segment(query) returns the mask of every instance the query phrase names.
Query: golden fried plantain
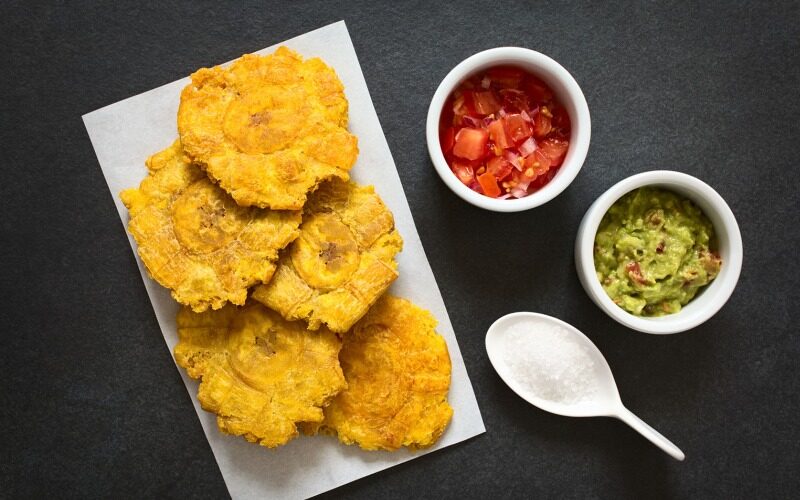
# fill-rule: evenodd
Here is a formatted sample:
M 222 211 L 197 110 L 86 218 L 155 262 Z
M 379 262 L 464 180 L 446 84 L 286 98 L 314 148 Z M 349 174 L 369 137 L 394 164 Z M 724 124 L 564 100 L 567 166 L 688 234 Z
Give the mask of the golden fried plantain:
M 371 186 L 359 186 L 351 182 L 333 180 L 324 184 L 310 197 L 305 209 L 299 237 L 280 258 L 277 271 L 269 283 L 257 287 L 253 293 L 253 298 L 265 304 L 290 320 L 305 319 L 310 330 L 315 330 L 323 323 L 335 332 L 342 333 L 347 331 L 385 291 L 398 275 L 394 257 L 402 248 L 402 239 L 395 229 L 393 216 Z
M 310 333 L 302 322 L 287 322 L 277 314 L 254 302 L 244 307 L 227 306 L 217 311 L 208 311 L 199 314 L 183 307 L 177 317 L 179 341 L 174 352 L 176 361 L 191 377 L 201 379 L 197 397 L 205 411 L 216 413 L 218 426 L 221 431 L 270 447 L 283 445 L 298 434 L 297 422 L 320 422 L 323 418 L 322 406 L 347 386 L 337 357 L 342 344 L 336 335 L 324 328 Z
M 316 189 L 321 181 L 331 178 L 347 179 L 358 153 L 357 138 L 347 131 L 348 105 L 342 84 L 333 70 L 318 58 L 306 60 L 286 47 L 280 47 L 272 55 L 262 56 L 252 54 L 244 55 L 227 68 L 216 67 L 200 69 L 192 75 L 192 82 L 182 91 L 178 117 L 178 127 L 182 143 L 188 154 L 241 205 L 297 210 L 302 209 L 308 193 Z
M 336 396 L 324 410 L 325 420 L 320 424 L 304 424 L 304 432 L 312 433 L 321 429 L 323 433 L 336 434 L 341 442 L 348 444 L 356 443 L 365 450 L 394 450 L 402 446 L 417 448 L 430 446 L 440 437 L 451 419 L 453 411 L 446 399 L 450 384 L 451 364 L 447 347 L 443 338 L 435 332 L 436 320 L 429 312 L 418 307 L 406 300 L 387 295 L 380 299 L 360 321 L 344 337 L 339 359 L 349 387 Z
M 175 300 L 200 312 L 210 307 L 217 310 L 229 301 L 235 304 L 244 304 L 248 288 L 256 283 L 268 281 L 275 271 L 278 252 L 296 238 L 302 217 L 300 211 L 277 211 L 240 207 L 221 189 L 210 181 L 200 168 L 190 163 L 177 140 L 172 146 L 150 157 L 146 162 L 149 172 L 138 188 L 122 191 L 121 197 L 130 214 L 129 230 L 138 244 L 138 252 L 150 275 L 163 286 L 170 289 Z

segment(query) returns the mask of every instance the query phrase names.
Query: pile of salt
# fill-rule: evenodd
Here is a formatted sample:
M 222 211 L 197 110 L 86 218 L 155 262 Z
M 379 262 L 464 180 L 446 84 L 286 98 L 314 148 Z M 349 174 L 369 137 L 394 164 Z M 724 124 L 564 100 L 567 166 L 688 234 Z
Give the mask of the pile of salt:
M 598 389 L 594 373 L 594 364 L 586 348 L 575 341 L 573 335 L 566 331 L 563 327 L 534 319 L 527 319 L 513 324 L 504 335 L 504 360 L 509 369 L 512 378 L 533 396 L 554 402 L 566 404 L 574 404 L 590 398 Z

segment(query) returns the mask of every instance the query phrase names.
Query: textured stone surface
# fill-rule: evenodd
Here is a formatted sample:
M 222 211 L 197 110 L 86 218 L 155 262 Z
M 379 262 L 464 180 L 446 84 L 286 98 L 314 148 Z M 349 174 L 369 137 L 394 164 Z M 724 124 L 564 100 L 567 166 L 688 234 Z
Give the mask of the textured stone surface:
M 597 5 L 514 2 L 439 3 L 323 2 L 218 4 L 164 1 L 155 9 L 142 3 L 4 2 L 0 8 L 4 79 L 0 80 L 0 143 L 4 156 L 0 200 L 1 309 L 0 478 L 4 495 L 65 497 L 222 497 L 227 491 L 158 327 L 125 236 L 81 120 L 81 114 L 187 75 L 200 66 L 227 60 L 341 19 L 346 20 L 429 259 L 448 307 L 488 430 L 483 436 L 342 487 L 328 495 L 364 498 L 484 496 L 507 497 L 771 498 L 792 496 L 798 488 L 800 384 L 796 369 L 800 345 L 793 321 L 799 316 L 798 226 L 800 74 L 798 2 Z M 690 333 L 663 337 L 634 333 L 615 323 L 592 304 L 579 285 L 572 263 L 572 244 L 580 218 L 593 200 L 613 183 L 629 175 L 654 168 L 678 169 L 706 180 L 728 201 L 738 218 L 746 247 L 743 273 L 735 294 L 715 318 Z M 568 190 L 544 207 L 514 215 L 489 213 L 464 204 L 438 180 L 425 151 L 424 122 L 430 97 L 448 70 L 471 53 L 499 45 L 522 45 L 547 53 L 571 71 L 585 92 L 593 119 L 593 139 L 584 169 Z M 553 314 L 576 325 L 594 340 L 610 361 L 626 405 L 684 449 L 687 461 L 678 464 L 621 423 L 608 419 L 568 419 L 533 410 L 506 388 L 490 368 L 482 336 L 496 316 L 523 309 Z

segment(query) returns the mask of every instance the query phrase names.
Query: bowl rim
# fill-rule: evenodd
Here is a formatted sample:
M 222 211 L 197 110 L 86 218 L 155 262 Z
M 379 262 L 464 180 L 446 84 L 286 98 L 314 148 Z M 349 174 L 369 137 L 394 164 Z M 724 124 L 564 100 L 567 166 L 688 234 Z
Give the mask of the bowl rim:
M 714 189 L 700 179 L 681 172 L 665 170 L 654 170 L 633 175 L 618 182 L 608 189 L 589 207 L 579 227 L 575 245 L 575 262 L 578 275 L 583 287 L 592 300 L 607 314 L 619 323 L 638 331 L 653 334 L 670 334 L 682 332 L 693 328 L 708 320 L 718 312 L 731 296 L 740 276 L 743 258 L 743 248 L 740 230 L 734 215 L 727 203 Z M 697 296 L 678 312 L 670 315 L 658 317 L 642 317 L 631 314 L 615 304 L 606 293 L 596 276 L 593 251 L 595 236 L 601 220 L 613 203 L 629 192 L 644 186 L 650 186 L 689 191 L 690 194 L 679 192 L 699 206 L 712 221 L 720 246 L 720 253 L 724 253 L 723 265 L 718 276 Z M 700 299 L 695 308 L 690 308 L 691 304 Z
M 569 72 L 555 60 L 534 50 L 520 47 L 498 47 L 479 52 L 463 60 L 448 73 L 437 88 L 429 105 L 426 123 L 426 135 L 428 151 L 432 162 L 440 178 L 454 193 L 467 202 L 484 209 L 497 212 L 514 212 L 526 210 L 539 206 L 553 199 L 570 185 L 581 169 L 587 154 L 591 136 L 591 120 L 586 99 L 578 84 Z M 439 121 L 445 101 L 457 86 L 472 73 L 501 64 L 515 64 L 537 68 L 530 71 L 549 83 L 556 81 L 566 92 L 558 95 L 561 102 L 567 106 L 567 99 L 575 108 L 575 116 L 570 115 L 572 133 L 570 139 L 570 146 L 564 161 L 555 177 L 540 190 L 523 198 L 498 200 L 473 191 L 458 180 L 448 166 L 441 149 L 439 137 Z

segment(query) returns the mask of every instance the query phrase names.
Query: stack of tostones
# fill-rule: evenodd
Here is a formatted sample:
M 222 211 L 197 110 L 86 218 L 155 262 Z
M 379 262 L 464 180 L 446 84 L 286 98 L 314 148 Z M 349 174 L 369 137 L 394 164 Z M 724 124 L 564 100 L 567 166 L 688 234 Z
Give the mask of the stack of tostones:
M 125 191 L 120 195 L 130 214 L 129 230 L 137 242 L 139 255 L 151 276 L 163 286 L 171 290 L 174 299 L 200 313 L 208 308 L 219 309 L 228 301 L 240 305 L 245 303 L 249 286 L 269 280 L 273 275 L 279 251 L 297 237 L 301 216 L 299 212 L 266 210 L 239 206 L 183 154 L 180 144 L 177 140 L 171 147 L 150 157 L 146 163 L 149 173 L 138 188 Z
M 177 317 L 179 342 L 174 351 L 176 362 L 199 381 L 198 399 L 205 410 L 216 414 L 219 430 L 268 447 L 282 446 L 298 434 L 298 426 L 310 434 L 320 432 L 338 435 L 340 441 L 369 450 L 430 447 L 444 431 L 453 413 L 447 401 L 451 369 L 449 354 L 432 315 L 405 300 L 383 295 L 398 276 L 395 257 L 403 245 L 392 214 L 371 186 L 360 186 L 348 180 L 358 152 L 356 137 L 347 132 L 348 104 L 336 73 L 319 59 L 306 60 L 283 46 L 270 56 L 245 55 L 227 68 L 199 69 L 182 93 L 178 116 L 179 141 L 145 161 L 149 172 L 138 188 L 120 193 L 130 215 L 129 230 L 138 244 L 138 253 L 148 273 L 183 305 Z
M 398 276 L 394 256 L 402 249 L 402 240 L 395 228 L 393 216 L 371 186 L 365 187 L 342 181 L 332 181 L 321 187 L 310 199 L 305 209 L 299 237 L 282 257 L 274 277 L 269 283 L 256 288 L 252 297 L 291 320 L 302 319 L 308 322 L 309 329 L 316 330 L 322 322 L 335 332 L 345 333 L 387 289 Z
M 175 349 L 175 359 L 191 377 L 201 379 L 197 397 L 204 409 L 216 413 L 219 428 L 226 433 L 243 436 L 249 441 L 272 448 L 284 444 L 297 435 L 297 422 L 321 422 L 323 418 L 322 406 L 347 386 L 337 358 L 342 344 L 336 335 L 325 329 L 309 333 L 300 322 L 287 322 L 277 314 L 258 304 L 252 304 L 241 308 L 228 305 L 220 310 L 197 314 L 183 307 L 177 318 L 179 342 Z
M 347 131 L 348 107 L 342 85 L 334 71 L 318 58 L 306 60 L 287 48 L 282 47 L 269 56 L 245 55 L 227 68 L 218 67 L 201 69 L 192 75 L 192 83 L 183 90 L 178 115 L 178 127 L 182 143 L 187 152 L 241 205 L 297 210 L 303 207 L 307 194 L 315 189 L 321 181 L 332 178 L 348 179 L 348 172 L 355 162 L 358 151 L 356 138 Z

